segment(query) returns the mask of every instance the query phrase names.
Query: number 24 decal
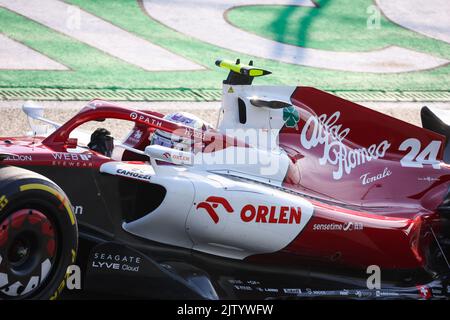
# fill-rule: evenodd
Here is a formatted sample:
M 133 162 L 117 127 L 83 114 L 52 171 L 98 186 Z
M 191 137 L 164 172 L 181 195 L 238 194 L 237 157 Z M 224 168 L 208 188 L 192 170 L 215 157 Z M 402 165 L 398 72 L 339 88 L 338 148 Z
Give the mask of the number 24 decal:
M 422 168 L 424 164 L 430 164 L 435 169 L 440 169 L 440 162 L 436 159 L 441 145 L 441 141 L 436 140 L 431 142 L 421 151 L 421 143 L 418 139 L 410 138 L 402 142 L 398 149 L 401 151 L 411 150 L 400 160 L 400 164 L 404 167 L 409 167 Z

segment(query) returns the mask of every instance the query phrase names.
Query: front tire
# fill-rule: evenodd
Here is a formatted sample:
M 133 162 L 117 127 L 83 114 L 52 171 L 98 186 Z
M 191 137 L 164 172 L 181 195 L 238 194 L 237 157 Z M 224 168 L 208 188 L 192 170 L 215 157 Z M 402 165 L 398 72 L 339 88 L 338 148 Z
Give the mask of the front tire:
M 53 182 L 41 175 L 21 168 L 5 166 L 0 168 L 0 299 L 57 299 L 65 286 L 67 267 L 75 262 L 78 240 L 78 233 L 76 220 L 70 203 L 64 192 Z

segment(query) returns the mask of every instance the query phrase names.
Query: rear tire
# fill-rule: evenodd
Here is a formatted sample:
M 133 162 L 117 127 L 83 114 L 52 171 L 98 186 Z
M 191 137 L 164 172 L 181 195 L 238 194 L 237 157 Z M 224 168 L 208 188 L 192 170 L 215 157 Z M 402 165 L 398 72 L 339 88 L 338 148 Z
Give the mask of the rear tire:
M 41 175 L 21 168 L 7 166 L 0 168 L 0 299 L 57 299 L 65 286 L 67 267 L 75 262 L 78 240 L 78 233 L 76 220 L 72 211 L 72 207 L 66 195 L 55 183 Z

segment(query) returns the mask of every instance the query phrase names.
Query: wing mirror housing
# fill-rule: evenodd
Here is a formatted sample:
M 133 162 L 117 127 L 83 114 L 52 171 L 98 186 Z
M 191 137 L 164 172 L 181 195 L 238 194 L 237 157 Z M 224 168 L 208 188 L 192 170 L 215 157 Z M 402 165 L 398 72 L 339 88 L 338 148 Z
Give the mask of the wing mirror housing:
M 193 165 L 194 157 L 192 153 L 174 149 L 158 145 L 150 145 L 145 148 L 145 154 L 151 158 L 151 159 L 158 160 L 171 163 L 178 165 Z
M 44 107 L 35 103 L 32 101 L 27 101 L 23 104 L 22 109 L 23 111 L 27 116 L 32 118 L 35 119 L 43 118 L 44 114 Z
M 60 127 L 60 124 L 57 123 L 48 119 L 44 118 L 44 107 L 35 103 L 32 101 L 28 101 L 23 104 L 22 109 L 27 116 L 30 127 L 32 130 L 31 134 L 36 135 L 48 135 L 56 129 Z M 53 130 L 48 128 L 48 126 L 42 125 L 38 123 L 41 122 L 52 126 Z

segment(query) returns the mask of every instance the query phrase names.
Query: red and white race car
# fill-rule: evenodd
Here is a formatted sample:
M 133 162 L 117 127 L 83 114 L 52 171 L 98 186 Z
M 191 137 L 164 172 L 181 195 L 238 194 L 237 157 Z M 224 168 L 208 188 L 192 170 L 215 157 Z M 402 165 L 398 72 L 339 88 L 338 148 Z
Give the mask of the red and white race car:
M 83 288 L 91 292 L 103 292 L 145 297 L 192 298 L 293 298 L 322 296 L 367 298 L 406 297 L 419 298 L 448 297 L 450 210 L 450 154 L 448 144 L 450 130 L 442 119 L 426 107 L 422 111 L 423 129 L 311 87 L 251 86 L 254 77 L 263 76 L 271 72 L 252 66 L 220 60 L 215 64 L 230 70 L 223 84 L 223 100 L 216 128 L 192 115 L 180 112 L 164 115 L 157 112 L 125 108 L 95 99 L 63 125 L 44 118 L 42 107 L 28 103 L 23 106 L 32 126 L 33 135 L 0 138 L 0 298 L 55 298 L 60 296 L 68 266 L 77 263 L 85 274 Z M 132 129 L 123 141 L 116 140 L 101 123 L 109 118 L 130 122 Z M 100 122 L 92 134 L 80 131 L 78 127 L 89 122 Z M 380 283 L 367 281 L 373 270 L 380 273 Z M 51 126 L 51 131 L 35 125 L 36 119 Z

